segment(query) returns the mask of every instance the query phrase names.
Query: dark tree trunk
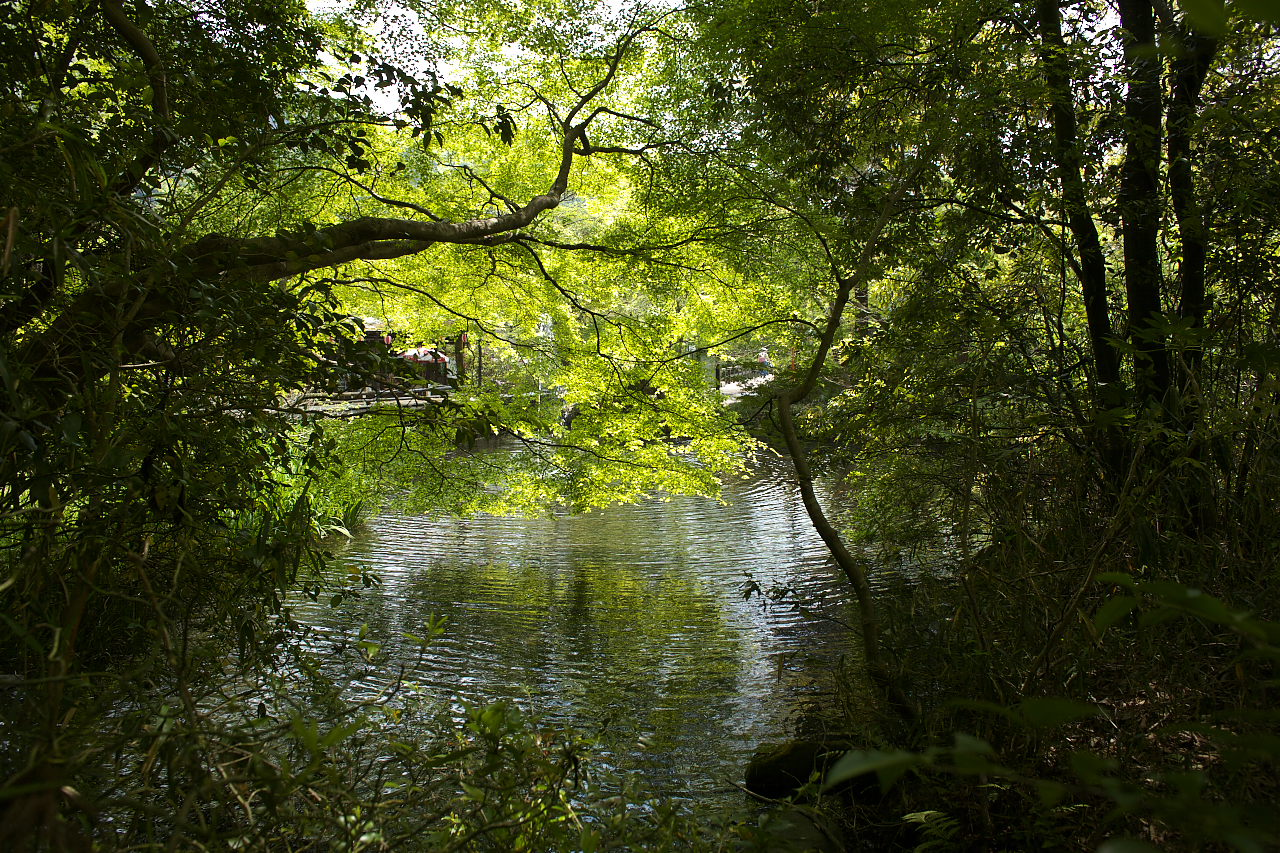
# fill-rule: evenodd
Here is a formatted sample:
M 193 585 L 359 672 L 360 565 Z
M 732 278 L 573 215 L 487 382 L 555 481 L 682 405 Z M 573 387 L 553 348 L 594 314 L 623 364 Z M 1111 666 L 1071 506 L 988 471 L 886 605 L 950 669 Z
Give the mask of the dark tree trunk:
M 1089 204 L 1082 172 L 1082 163 L 1075 104 L 1058 0 L 1037 0 L 1037 16 L 1042 41 L 1040 54 L 1046 80 L 1053 137 L 1052 151 L 1061 186 L 1065 216 L 1079 255 L 1079 263 L 1072 265 L 1080 280 L 1090 344 L 1098 383 L 1094 404 L 1096 410 L 1103 411 L 1124 405 L 1126 396 L 1121 376 L 1121 358 L 1117 349 L 1110 318 L 1106 264 L 1097 228 Z M 1116 426 L 1099 426 L 1094 442 L 1105 475 L 1115 489 L 1127 467 L 1124 437 Z
M 1201 417 L 1202 395 L 1200 368 L 1203 358 L 1203 344 L 1196 335 L 1203 328 L 1208 307 L 1205 278 L 1210 230 L 1197 197 L 1192 160 L 1192 133 L 1200 103 L 1201 90 L 1218 48 L 1217 40 L 1180 26 L 1170 28 L 1175 52 L 1170 69 L 1170 96 L 1166 117 L 1166 139 L 1170 198 L 1177 226 L 1181 256 L 1178 271 L 1178 316 L 1189 324 L 1193 336 L 1181 349 L 1181 358 L 1173 362 L 1173 413 L 1179 433 L 1193 438 L 1185 453 L 1202 466 L 1189 466 L 1183 492 L 1185 531 L 1191 535 L 1214 528 L 1217 520 L 1211 477 L 1203 466 L 1205 454 L 1203 434 L 1196 429 Z M 1229 477 L 1231 472 L 1229 465 L 1222 473 Z
M 1053 136 L 1053 153 L 1061 185 L 1066 216 L 1079 256 L 1079 271 L 1089 336 L 1098 382 L 1112 389 L 1118 389 L 1121 381 L 1120 358 L 1115 347 L 1109 312 L 1105 261 L 1096 226 L 1089 207 L 1082 175 L 1076 114 L 1057 0 L 1039 0 L 1037 7 L 1042 43 L 1041 57 L 1047 84 Z
M 1151 0 L 1119 0 L 1120 21 L 1127 32 L 1124 47 L 1124 65 L 1127 87 L 1125 102 L 1125 154 L 1119 195 L 1130 342 L 1134 345 L 1134 383 L 1139 403 L 1164 402 L 1171 383 L 1161 296 L 1161 272 L 1158 241 L 1161 211 L 1159 181 L 1163 111 L 1161 101 L 1161 63 L 1155 41 L 1155 21 Z
M 1169 185 L 1172 205 L 1177 223 L 1181 253 L 1179 268 L 1179 317 L 1190 321 L 1191 329 L 1202 329 L 1207 309 L 1205 278 L 1209 236 L 1203 210 L 1197 199 L 1192 162 L 1191 139 L 1202 87 L 1218 47 L 1218 41 L 1191 30 L 1179 32 L 1178 52 L 1173 61 L 1171 71 L 1171 97 L 1167 112 L 1166 125 Z M 1183 395 L 1196 394 L 1192 385 L 1202 357 L 1202 346 L 1194 341 L 1186 348 L 1179 385 Z

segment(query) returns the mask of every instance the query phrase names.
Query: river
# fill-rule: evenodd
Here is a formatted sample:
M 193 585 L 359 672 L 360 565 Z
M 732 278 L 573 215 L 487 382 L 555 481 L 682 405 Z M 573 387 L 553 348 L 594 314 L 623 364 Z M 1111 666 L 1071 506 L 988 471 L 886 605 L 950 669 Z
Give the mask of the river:
M 830 694 L 839 657 L 849 651 L 847 595 L 807 517 L 785 461 L 770 456 L 759 460 L 748 478 L 726 484 L 723 503 L 703 498 L 679 497 L 549 518 L 476 517 L 463 519 L 383 513 L 341 555 L 337 570 L 376 573 L 382 583 L 337 606 L 295 600 L 292 617 L 309 628 L 315 649 L 348 645 L 355 626 L 367 625 L 366 636 L 382 645 L 379 659 L 413 661 L 406 675 L 460 716 L 469 703 L 511 700 L 553 725 L 565 725 L 599 737 L 604 758 L 625 772 L 642 774 L 647 789 L 670 796 L 700 798 L 731 790 L 756 744 L 785 736 L 801 708 Z M 389 667 L 352 665 L 344 675 L 351 699 L 371 696 L 387 684 Z M 422 634 L 429 615 L 447 617 L 446 631 L 420 654 L 402 634 Z M 751 584 L 763 592 L 745 595 Z

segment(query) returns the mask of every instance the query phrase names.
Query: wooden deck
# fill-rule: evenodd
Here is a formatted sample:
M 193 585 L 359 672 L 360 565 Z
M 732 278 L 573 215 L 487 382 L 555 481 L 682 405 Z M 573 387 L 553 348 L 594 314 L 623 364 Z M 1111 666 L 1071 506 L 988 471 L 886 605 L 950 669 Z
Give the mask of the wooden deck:
M 325 417 L 354 417 L 380 411 L 400 410 L 405 411 L 423 409 L 443 403 L 454 389 L 443 385 L 428 385 L 413 388 L 379 389 L 366 389 L 328 394 L 311 392 L 304 393 L 289 401 L 287 406 L 300 413 L 318 414 Z

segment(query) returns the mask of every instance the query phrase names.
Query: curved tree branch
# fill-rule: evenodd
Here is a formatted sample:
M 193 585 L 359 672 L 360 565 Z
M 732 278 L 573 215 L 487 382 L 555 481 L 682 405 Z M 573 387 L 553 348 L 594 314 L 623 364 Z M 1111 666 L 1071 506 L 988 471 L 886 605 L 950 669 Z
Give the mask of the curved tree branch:
M 574 158 L 583 152 L 586 131 L 592 120 L 605 112 L 597 109 L 575 125 L 574 120 L 616 79 L 622 60 L 637 38 L 651 29 L 643 27 L 626 34 L 609 57 L 605 73 L 585 94 L 581 95 L 560 124 L 562 134 L 560 163 L 548 191 L 501 215 L 455 222 L 369 217 L 363 217 L 302 233 L 243 239 L 214 234 L 206 236 L 182 252 L 203 274 L 228 274 L 261 281 L 281 279 L 357 260 L 383 260 L 422 252 L 437 244 L 495 245 L 512 240 L 519 230 L 531 224 L 539 215 L 558 206 L 567 192 Z
M 854 265 L 847 275 L 836 273 L 837 293 L 829 311 L 817 351 L 799 385 L 782 391 L 776 397 L 782 433 L 794 468 L 803 503 L 813 526 L 853 589 L 857 600 L 864 653 L 869 675 L 895 710 L 906 719 L 915 716 L 910 704 L 891 672 L 881 646 L 880 624 L 867 574 L 863 566 L 848 549 L 835 525 L 828 519 L 817 498 L 813 485 L 813 475 L 795 426 L 792 407 L 812 392 L 834 342 L 849 300 L 855 288 L 864 281 L 877 254 L 882 233 L 900 207 L 907 190 L 928 160 L 928 155 L 923 155 L 899 179 L 884 201 L 877 218 L 866 236 Z M 834 258 L 824 237 L 816 232 L 816 236 L 834 265 Z
M 101 0 L 103 16 L 144 66 L 151 92 L 151 107 L 154 119 L 151 148 L 142 154 L 129 165 L 112 190 L 119 194 L 131 192 L 141 181 L 148 171 L 156 165 L 173 138 L 169 129 L 170 111 L 167 83 L 163 60 L 147 35 L 129 18 L 116 0 Z
M 462 222 L 365 216 L 333 224 L 269 236 L 243 238 L 214 233 L 175 249 L 176 266 L 164 262 L 149 271 L 109 277 L 79 296 L 26 343 L 26 358 L 40 376 L 49 379 L 50 394 L 100 368 L 66 363 L 59 354 L 63 342 L 88 334 L 124 341 L 126 358 L 137 351 L 133 347 L 150 338 L 149 329 L 174 309 L 166 282 L 175 277 L 214 281 L 275 281 L 360 260 L 385 260 L 425 252 L 439 243 L 493 247 L 513 240 L 542 214 L 559 206 L 567 192 L 577 148 L 596 113 L 574 122 L 617 78 L 623 58 L 647 28 L 639 28 L 622 36 L 600 79 L 573 104 L 566 117 L 558 122 L 560 155 L 548 190 L 503 214 L 477 217 Z M 147 36 L 124 14 L 117 0 L 100 0 L 104 15 L 145 67 L 153 88 L 152 105 L 156 123 L 156 144 L 129 169 L 116 191 L 134 187 L 157 161 L 172 134 L 163 126 L 170 113 L 162 60 Z M 105 306 L 131 306 L 126 310 L 103 310 Z M 551 103 L 546 104 L 553 115 L 558 112 Z
M 325 172 L 333 175 L 357 188 L 371 198 L 386 205 L 414 211 L 432 221 L 442 221 L 440 217 L 427 208 L 410 201 L 383 196 L 370 186 L 358 180 L 349 174 L 333 167 L 316 164 L 282 168 L 280 172 Z
M 1115 346 L 1108 305 L 1107 273 L 1104 253 L 1090 207 L 1082 174 L 1082 161 L 1075 104 L 1071 88 L 1068 48 L 1063 36 L 1061 12 L 1057 0 L 1037 0 L 1036 12 L 1040 38 L 1038 49 L 1046 83 L 1053 137 L 1053 156 L 1061 184 L 1064 208 L 1079 255 L 1079 262 L 1071 265 L 1079 273 L 1091 347 L 1099 382 L 1104 388 L 1121 389 L 1120 356 Z

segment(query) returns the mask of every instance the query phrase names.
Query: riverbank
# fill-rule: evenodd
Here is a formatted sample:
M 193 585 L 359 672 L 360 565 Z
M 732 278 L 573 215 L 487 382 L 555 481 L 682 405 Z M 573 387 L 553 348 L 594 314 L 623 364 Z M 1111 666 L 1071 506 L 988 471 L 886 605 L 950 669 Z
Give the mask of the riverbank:
M 879 700 L 878 736 L 833 764 L 829 781 L 894 783 L 887 798 L 830 799 L 831 815 L 871 850 L 926 843 L 942 849 L 1030 849 L 1046 846 L 1076 849 L 1265 849 L 1280 838 L 1275 765 L 1274 662 L 1280 659 L 1280 626 L 1274 588 L 1274 536 L 1232 517 L 1200 518 L 1196 524 L 1169 522 L 1185 509 L 1173 470 L 1133 474 L 1119 495 L 1099 489 L 1095 464 L 1070 450 L 997 437 L 984 446 L 956 433 L 887 430 L 874 440 L 851 441 L 846 417 L 859 417 L 829 400 L 806 422 L 816 446 L 840 435 L 836 495 L 846 541 L 907 558 L 907 566 L 936 564 L 942 571 L 911 571 L 875 588 L 872 603 L 898 701 Z M 1152 507 L 1158 497 L 1174 505 L 1163 519 Z

